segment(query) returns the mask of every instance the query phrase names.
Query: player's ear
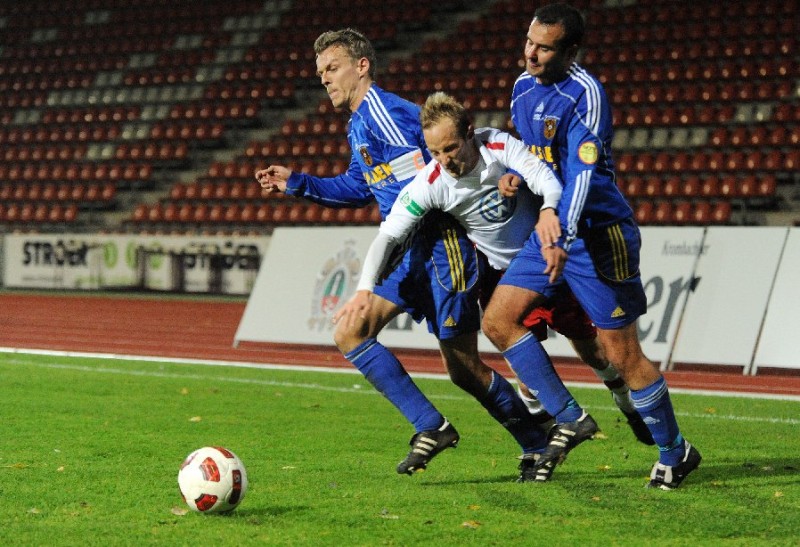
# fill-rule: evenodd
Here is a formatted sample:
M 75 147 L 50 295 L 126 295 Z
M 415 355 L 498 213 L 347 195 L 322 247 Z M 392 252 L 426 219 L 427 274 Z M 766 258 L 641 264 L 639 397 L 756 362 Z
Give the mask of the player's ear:
M 365 75 L 369 73 L 370 67 L 370 60 L 366 57 L 361 57 L 357 62 L 357 68 L 360 75 Z
M 467 133 L 466 135 L 467 139 L 472 139 L 474 136 L 474 127 L 472 123 L 470 123 L 467 128 Z

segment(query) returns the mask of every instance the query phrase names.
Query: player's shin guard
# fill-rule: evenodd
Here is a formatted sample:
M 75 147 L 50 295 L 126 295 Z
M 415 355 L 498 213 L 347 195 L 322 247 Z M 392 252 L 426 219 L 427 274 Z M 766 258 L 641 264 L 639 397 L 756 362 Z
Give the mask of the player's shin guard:
M 369 338 L 350 352 L 344 355 L 364 376 L 375 388 L 395 406 L 414 427 L 416 432 L 434 430 L 443 424 L 444 418 L 419 389 L 394 355 L 374 338 Z
M 498 373 L 493 371 L 491 384 L 485 397 L 479 401 L 487 410 L 491 416 L 507 429 L 519 444 L 525 454 L 543 451 L 547 443 L 547 438 L 545 433 L 538 425 L 525 404 L 510 383 Z
M 556 372 L 549 357 L 537 338 L 528 332 L 504 352 L 504 356 L 518 377 L 541 402 L 547 412 L 556 418 L 559 423 L 577 421 L 581 416 L 583 411 L 569 392 Z
M 640 390 L 631 390 L 631 394 L 635 407 L 647 425 L 660 451 L 659 461 L 663 464 L 670 466 L 678 465 L 686 452 L 676 419 L 665 379 L 661 376 L 656 382 Z

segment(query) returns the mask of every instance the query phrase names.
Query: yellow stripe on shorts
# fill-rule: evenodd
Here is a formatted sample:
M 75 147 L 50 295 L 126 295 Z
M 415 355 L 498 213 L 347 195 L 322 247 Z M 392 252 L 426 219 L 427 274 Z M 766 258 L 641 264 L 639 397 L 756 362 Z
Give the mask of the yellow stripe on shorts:
M 443 239 L 450 268 L 450 272 L 451 280 L 454 290 L 461 292 L 466 290 L 466 277 L 463 258 L 460 247 L 456 230 L 451 228 L 444 229 Z
M 608 228 L 608 234 L 611 246 L 615 274 L 616 280 L 621 281 L 627 279 L 630 275 L 629 269 L 627 248 L 625 242 L 621 229 L 619 225 L 614 225 Z

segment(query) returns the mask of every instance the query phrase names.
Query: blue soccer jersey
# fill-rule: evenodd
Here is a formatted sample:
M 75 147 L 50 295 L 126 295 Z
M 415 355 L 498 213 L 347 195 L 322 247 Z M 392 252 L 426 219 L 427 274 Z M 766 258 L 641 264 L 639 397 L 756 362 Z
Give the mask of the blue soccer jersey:
M 577 64 L 573 62 L 565 80 L 544 86 L 526 72 L 518 78 L 513 89 L 511 107 L 512 119 L 522 139 L 532 152 L 550 165 L 562 180 L 564 187 L 558 209 L 562 230 L 561 246 L 569 253 L 562 277 L 568 284 L 594 323 L 601 328 L 618 328 L 628 324 L 646 312 L 646 300 L 639 272 L 640 234 L 629 205 L 617 187 L 611 154 L 612 118 L 609 103 L 601 84 Z M 541 243 L 534 232 L 522 252 L 517 255 L 500 283 L 523 287 L 548 296 L 555 290 L 543 273 L 546 263 L 540 251 Z
M 382 217 L 387 216 L 400 191 L 430 159 L 424 139 L 419 119 L 419 106 L 381 89 L 373 83 L 359 107 L 351 116 L 348 127 L 348 140 L 352 152 L 350 165 L 347 172 L 338 176 L 322 178 L 300 173 L 293 173 L 288 182 L 286 194 L 307 198 L 321 204 L 333 207 L 362 206 L 374 200 L 378 202 Z
M 400 191 L 430 160 L 419 120 L 420 107 L 382 89 L 373 83 L 356 111 L 352 113 L 348 128 L 348 139 L 352 153 L 348 172 L 334 177 L 322 178 L 294 172 L 288 180 L 286 193 L 332 207 L 358 207 L 377 200 L 383 219 L 388 215 Z M 409 239 L 402 259 L 393 261 L 394 270 L 373 290 L 376 294 L 394 303 L 407 312 L 418 322 L 426 317 L 429 330 L 440 339 L 447 339 L 478 330 L 480 321 L 477 292 L 478 263 L 476 251 L 463 228 L 449 215 L 436 211 L 426 217 L 416 234 Z
M 632 210 L 618 189 L 615 178 L 611 149 L 612 135 L 612 117 L 610 107 L 602 85 L 579 65 L 573 62 L 565 80 L 551 85 L 542 85 L 526 72 L 517 79 L 513 88 L 511 107 L 512 120 L 521 138 L 538 157 L 552 166 L 565 184 L 559 208 L 559 215 L 564 233 L 563 245 L 567 250 L 582 228 L 606 226 L 632 216 Z

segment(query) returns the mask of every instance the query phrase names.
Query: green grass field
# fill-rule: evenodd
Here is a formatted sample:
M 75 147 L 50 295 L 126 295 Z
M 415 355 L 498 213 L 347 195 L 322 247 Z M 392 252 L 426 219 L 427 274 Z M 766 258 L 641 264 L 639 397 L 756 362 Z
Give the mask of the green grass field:
M 426 472 L 411 477 L 396 475 L 394 467 L 407 451 L 411 428 L 398 413 L 357 374 L 0 353 L 1 408 L 0 421 L 0 544 L 9 545 L 508 545 L 798 545 L 800 534 L 800 402 L 673 393 L 683 432 L 703 452 L 704 463 L 677 492 L 650 491 L 642 487 L 657 455 L 654 448 L 636 444 L 604 389 L 573 388 L 578 399 L 591 411 L 603 429 L 602 437 L 579 446 L 546 484 L 516 484 L 517 446 L 474 400 L 443 379 L 418 379 L 419 385 L 461 431 L 461 444 L 437 457 Z M 242 505 L 228 517 L 186 513 L 175 482 L 179 465 L 189 452 L 203 445 L 223 445 L 238 453 L 246 465 L 251 486 Z

